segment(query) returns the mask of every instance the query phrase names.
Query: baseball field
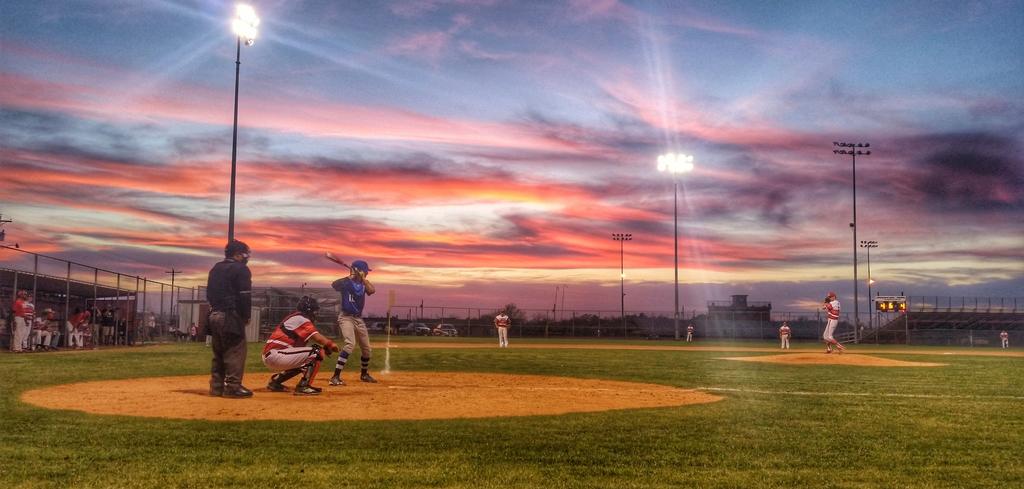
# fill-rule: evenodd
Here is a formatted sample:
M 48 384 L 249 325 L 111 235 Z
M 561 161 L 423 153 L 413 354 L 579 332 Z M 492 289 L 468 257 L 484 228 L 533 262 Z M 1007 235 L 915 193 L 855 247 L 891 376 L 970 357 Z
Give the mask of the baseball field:
M 371 367 L 380 384 L 361 384 L 347 371 L 348 387 L 326 388 L 328 372 L 321 372 L 322 397 L 302 397 L 263 391 L 267 373 L 258 359 L 259 345 L 250 345 L 246 384 L 258 392 L 249 400 L 216 399 L 203 395 L 211 352 L 201 344 L 177 344 L 91 351 L 0 355 L 0 487 L 347 487 L 370 488 L 417 487 L 501 488 L 574 487 L 1019 487 L 1024 475 L 1024 353 L 1019 350 L 922 348 L 851 345 L 848 355 L 826 356 L 816 344 L 798 344 L 783 354 L 774 343 L 703 343 L 689 349 L 673 342 L 569 342 L 513 339 L 512 348 L 500 349 L 483 339 L 422 340 L 403 338 L 388 348 L 378 344 Z

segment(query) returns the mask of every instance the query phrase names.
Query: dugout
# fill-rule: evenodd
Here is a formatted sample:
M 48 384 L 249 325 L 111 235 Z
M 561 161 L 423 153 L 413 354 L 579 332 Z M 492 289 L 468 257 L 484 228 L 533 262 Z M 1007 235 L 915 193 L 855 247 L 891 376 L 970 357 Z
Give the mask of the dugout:
M 134 319 L 135 291 L 89 282 L 4 268 L 0 268 L 0 307 L 3 311 L 0 316 L 5 324 L 0 334 L 0 346 L 9 347 L 11 334 L 10 327 L 13 304 L 18 290 L 26 290 L 34 296 L 34 303 L 37 313 L 48 308 L 54 310 L 63 334 L 63 325 L 76 308 L 91 309 L 94 305 L 102 309 L 104 304 L 127 312 L 119 317 L 129 320 L 127 324 L 131 324 Z M 93 317 L 94 325 L 98 318 Z

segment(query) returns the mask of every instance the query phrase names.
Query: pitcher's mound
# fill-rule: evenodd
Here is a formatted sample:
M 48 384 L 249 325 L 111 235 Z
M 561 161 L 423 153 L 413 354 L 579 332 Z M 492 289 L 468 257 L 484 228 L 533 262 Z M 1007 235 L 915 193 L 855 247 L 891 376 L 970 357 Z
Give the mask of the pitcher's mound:
M 793 353 L 789 354 L 742 357 L 732 357 L 724 359 L 742 361 L 776 363 L 798 365 L 818 365 L 822 364 L 835 365 L 845 365 L 879 367 L 932 367 L 946 365 L 941 363 L 932 363 L 894 360 L 871 356 L 858 354 Z
M 349 374 L 347 386 L 329 387 L 324 377 L 313 384 L 324 389 L 319 396 L 295 396 L 291 393 L 273 393 L 265 388 L 270 374 L 248 374 L 243 382 L 255 391 L 254 397 L 247 399 L 228 399 L 207 396 L 208 376 L 183 376 L 101 381 L 62 385 L 27 391 L 20 398 L 25 402 L 46 408 L 75 410 L 99 414 L 188 419 L 231 420 L 339 420 L 436 419 L 545 415 L 625 409 L 663 407 L 714 402 L 722 397 L 702 392 L 653 384 L 546 376 L 437 372 L 397 372 L 389 374 L 376 374 L 379 384 L 359 383 L 358 376 Z M 287 384 L 294 387 L 294 379 Z

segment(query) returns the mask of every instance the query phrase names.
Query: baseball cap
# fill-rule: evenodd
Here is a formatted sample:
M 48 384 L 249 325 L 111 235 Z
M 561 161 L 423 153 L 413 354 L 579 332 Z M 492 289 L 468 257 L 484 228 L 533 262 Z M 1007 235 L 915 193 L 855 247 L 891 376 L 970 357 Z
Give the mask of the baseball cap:
M 352 268 L 356 268 L 365 273 L 372 271 L 366 262 L 362 260 L 356 260 L 352 262 Z

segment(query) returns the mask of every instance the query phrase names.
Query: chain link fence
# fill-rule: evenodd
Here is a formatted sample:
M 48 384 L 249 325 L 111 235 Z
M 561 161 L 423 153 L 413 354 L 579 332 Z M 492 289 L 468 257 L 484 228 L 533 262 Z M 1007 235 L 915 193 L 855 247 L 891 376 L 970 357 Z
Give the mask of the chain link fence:
M 18 291 L 23 290 L 32 295 L 37 317 L 50 318 L 47 322 L 32 326 L 35 330 L 45 328 L 51 332 L 51 344 L 38 346 L 55 348 L 68 346 L 72 330 L 79 329 L 87 347 L 135 345 L 148 342 L 165 341 L 184 341 L 189 339 L 190 325 L 200 321 L 194 307 L 181 307 L 180 302 L 188 300 L 196 302 L 202 292 L 196 288 L 185 287 L 100 268 L 7 246 L 0 246 L 5 265 L 0 270 L 0 348 L 11 349 L 13 318 L 12 308 Z M 81 312 L 88 312 L 88 318 L 81 328 L 69 327 L 69 320 Z

